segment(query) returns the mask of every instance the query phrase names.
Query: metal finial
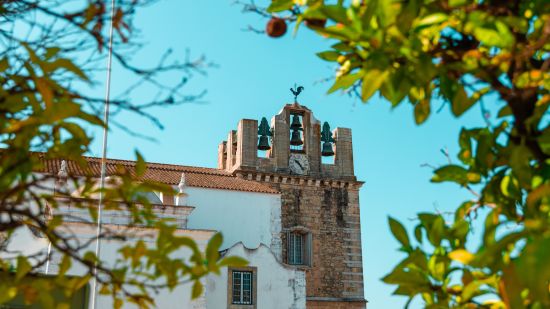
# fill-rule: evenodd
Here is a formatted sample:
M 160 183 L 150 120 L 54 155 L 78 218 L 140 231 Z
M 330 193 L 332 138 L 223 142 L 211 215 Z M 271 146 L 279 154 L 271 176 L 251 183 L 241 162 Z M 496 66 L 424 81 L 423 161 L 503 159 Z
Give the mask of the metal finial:
M 186 185 L 186 180 L 185 173 L 183 173 L 182 172 L 180 181 L 178 185 L 179 193 L 183 193 L 183 191 Z
M 296 84 L 294 84 L 294 88 L 290 88 L 290 91 L 293 93 L 294 97 L 294 102 L 297 103 L 297 98 L 300 93 L 305 89 L 303 86 L 296 86 Z
M 58 176 L 64 178 L 66 178 L 68 176 L 67 169 L 67 164 L 65 160 L 62 160 L 60 169 L 58 173 Z

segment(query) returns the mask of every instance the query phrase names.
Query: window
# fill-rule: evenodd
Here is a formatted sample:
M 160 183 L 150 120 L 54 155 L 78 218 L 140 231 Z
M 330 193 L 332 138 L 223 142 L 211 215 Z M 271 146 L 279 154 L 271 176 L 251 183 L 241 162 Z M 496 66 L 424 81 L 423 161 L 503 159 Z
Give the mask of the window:
M 253 288 L 252 290 L 253 273 L 249 271 L 233 271 L 233 275 L 232 286 L 233 284 L 232 293 L 232 303 L 235 304 L 247 305 L 251 305 L 253 300 L 252 297 Z
M 294 233 L 290 233 L 290 237 L 289 241 L 290 243 L 289 258 L 289 264 L 299 265 L 303 264 L 303 238 L 304 238 L 302 234 Z
M 228 278 L 227 309 L 256 309 L 257 297 L 257 267 L 241 267 L 237 268 L 228 268 Z
M 300 230 L 287 233 L 287 263 L 293 265 L 311 265 L 311 233 Z

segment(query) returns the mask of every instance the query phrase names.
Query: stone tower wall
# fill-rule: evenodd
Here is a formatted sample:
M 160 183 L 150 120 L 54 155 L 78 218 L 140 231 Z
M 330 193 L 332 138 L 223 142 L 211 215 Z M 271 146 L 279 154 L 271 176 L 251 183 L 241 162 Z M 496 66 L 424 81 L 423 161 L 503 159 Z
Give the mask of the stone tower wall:
M 311 297 L 338 298 L 363 298 L 363 287 L 358 190 L 327 186 L 306 186 L 298 184 L 280 184 L 275 186 L 282 192 L 282 225 L 283 231 L 298 226 L 306 227 L 312 234 L 312 267 L 305 267 L 307 282 L 307 295 Z M 286 257 L 286 246 L 283 246 L 283 256 Z M 285 234 L 282 242 L 286 241 Z

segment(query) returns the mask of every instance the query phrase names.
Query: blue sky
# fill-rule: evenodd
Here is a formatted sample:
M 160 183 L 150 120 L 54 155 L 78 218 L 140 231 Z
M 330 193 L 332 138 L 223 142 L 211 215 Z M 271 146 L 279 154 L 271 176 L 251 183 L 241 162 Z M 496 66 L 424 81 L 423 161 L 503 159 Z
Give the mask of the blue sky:
M 360 194 L 365 290 L 365 296 L 369 301 L 369 308 L 401 308 L 405 302 L 405 298 L 390 296 L 394 288 L 379 281 L 404 257 L 397 249 L 399 245 L 390 234 L 387 222 L 389 214 L 411 227 L 415 213 L 423 211 L 451 211 L 464 200 L 471 198 L 467 192 L 452 184 L 430 184 L 431 169 L 419 166 L 424 163 L 435 165 L 444 164 L 446 159 L 439 150 L 447 146 L 452 155 L 456 154 L 458 132 L 462 126 L 479 126 L 483 124 L 479 108 L 470 111 L 460 119 L 455 119 L 446 106 L 420 127 L 414 124 L 411 105 L 404 104 L 392 110 L 389 104 L 376 96 L 366 104 L 341 94 L 325 95 L 329 85 L 316 82 L 333 74 L 333 67 L 315 56 L 316 52 L 322 51 L 331 43 L 302 28 L 295 38 L 289 34 L 279 39 L 240 30 L 250 24 L 262 28 L 267 21 L 253 14 L 242 14 L 239 7 L 226 0 L 216 1 L 163 0 L 141 11 L 135 24 L 142 30 L 142 40 L 147 44 L 134 60 L 146 66 L 155 62 L 167 48 L 173 48 L 175 55 L 183 56 L 187 47 L 195 55 L 203 54 L 220 66 L 208 71 L 208 76 L 195 76 L 188 87 L 190 91 L 208 90 L 204 104 L 192 104 L 166 109 L 157 109 L 152 112 L 165 126 L 165 130 L 158 130 L 144 119 L 134 115 L 122 114 L 117 116 L 117 120 L 126 124 L 129 128 L 156 138 L 156 143 L 136 138 L 115 129 L 109 135 L 108 157 L 133 160 L 135 149 L 139 149 L 148 161 L 211 167 L 216 167 L 218 143 L 226 138 L 228 130 L 235 129 L 240 118 L 259 119 L 275 115 L 284 104 L 293 102 L 289 89 L 295 82 L 306 87 L 298 102 L 311 108 L 318 119 L 330 122 L 332 129 L 339 126 L 352 128 L 354 148 L 355 170 L 358 179 L 366 182 Z M 113 92 L 123 88 L 129 82 L 124 73 L 115 65 L 113 73 Z M 92 155 L 101 155 L 101 132 L 96 132 L 97 138 L 93 145 Z M 134 96 L 136 100 L 148 94 L 138 91 Z M 102 95 L 103 89 L 97 86 L 97 91 Z M 434 111 L 441 106 L 435 103 Z

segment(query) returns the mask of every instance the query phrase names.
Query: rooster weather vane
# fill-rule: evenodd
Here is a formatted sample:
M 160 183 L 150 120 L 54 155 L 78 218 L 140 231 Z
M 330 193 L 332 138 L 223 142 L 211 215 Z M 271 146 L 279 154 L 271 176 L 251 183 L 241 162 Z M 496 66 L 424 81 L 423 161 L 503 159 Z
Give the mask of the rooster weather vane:
M 300 93 L 305 89 L 303 86 L 299 86 L 297 87 L 295 83 L 294 88 L 290 88 L 290 91 L 293 93 L 294 97 L 294 102 L 297 103 L 297 98 Z

